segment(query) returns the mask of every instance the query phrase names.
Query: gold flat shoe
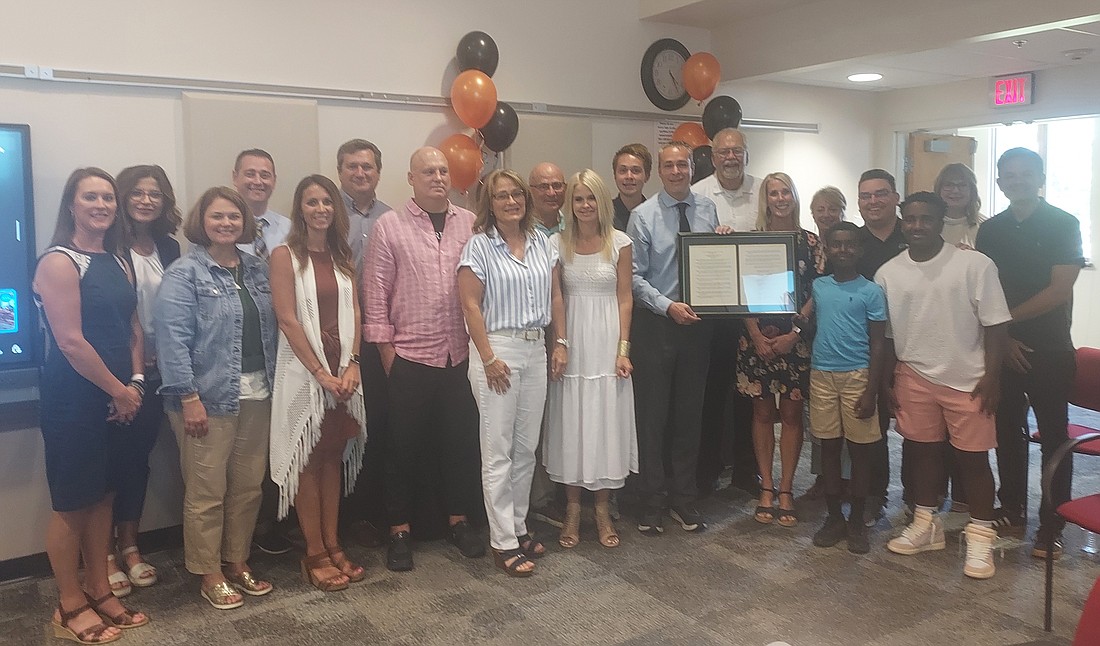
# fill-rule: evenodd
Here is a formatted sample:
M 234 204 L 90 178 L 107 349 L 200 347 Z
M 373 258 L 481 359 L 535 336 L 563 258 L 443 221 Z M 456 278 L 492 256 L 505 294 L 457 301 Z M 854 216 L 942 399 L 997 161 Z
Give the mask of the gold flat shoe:
M 200 594 L 205 599 L 215 608 L 221 610 L 227 610 L 240 607 L 244 604 L 244 600 L 240 599 L 236 601 L 229 601 L 230 598 L 240 596 L 240 593 L 227 581 L 223 581 L 208 589 L 200 587 Z
M 268 594 L 273 590 L 273 586 L 268 582 L 260 581 L 253 577 L 251 570 L 237 574 L 225 573 L 227 580 L 236 588 L 240 591 L 251 596 L 262 596 Z

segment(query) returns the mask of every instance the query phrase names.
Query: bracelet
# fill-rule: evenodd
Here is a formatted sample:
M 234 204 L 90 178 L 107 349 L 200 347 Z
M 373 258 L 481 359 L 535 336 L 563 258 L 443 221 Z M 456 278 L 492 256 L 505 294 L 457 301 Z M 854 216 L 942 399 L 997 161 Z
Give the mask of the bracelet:
M 492 355 L 488 361 L 483 361 L 483 366 L 487 368 L 493 364 L 498 361 L 498 359 L 495 354 L 493 355 Z
M 131 387 L 137 390 L 140 396 L 145 397 L 145 388 L 144 381 L 140 380 L 131 380 L 127 385 L 127 387 Z
M 131 383 L 135 381 L 145 383 L 145 375 L 141 373 L 135 373 L 131 376 L 130 381 Z
M 625 358 L 629 358 L 630 354 L 631 345 L 630 341 L 620 340 L 618 343 L 618 349 L 617 356 Z
M 191 394 L 180 398 L 181 403 L 189 403 L 199 401 L 200 399 L 199 395 L 196 392 Z
M 313 376 L 316 376 L 318 372 L 324 369 L 324 365 L 319 365 L 309 373 Z

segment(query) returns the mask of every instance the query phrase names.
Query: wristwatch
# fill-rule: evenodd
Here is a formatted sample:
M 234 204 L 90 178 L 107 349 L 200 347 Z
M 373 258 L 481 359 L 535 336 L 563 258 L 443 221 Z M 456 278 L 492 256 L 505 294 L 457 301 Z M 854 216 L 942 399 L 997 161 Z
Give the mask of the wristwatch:
M 568 340 L 564 338 L 557 338 L 555 342 L 558 344 L 562 345 L 564 348 L 569 349 L 570 345 Z
M 358 354 L 356 353 L 351 353 L 349 357 L 349 362 L 357 364 L 361 363 L 360 362 L 360 358 Z

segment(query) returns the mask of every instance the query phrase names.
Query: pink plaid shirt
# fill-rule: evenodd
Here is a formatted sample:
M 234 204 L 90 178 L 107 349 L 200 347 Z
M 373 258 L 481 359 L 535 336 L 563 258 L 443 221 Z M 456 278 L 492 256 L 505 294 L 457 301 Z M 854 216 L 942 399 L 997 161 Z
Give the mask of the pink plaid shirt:
M 438 239 L 428 215 L 410 198 L 402 208 L 384 213 L 375 224 L 369 237 L 361 284 L 364 307 L 363 339 L 373 343 L 392 343 L 398 355 L 409 361 L 435 367 L 446 367 L 448 359 L 454 366 L 468 358 L 469 340 L 459 299 L 456 269 L 463 249 L 472 234 L 474 213 L 449 204 L 442 238 Z

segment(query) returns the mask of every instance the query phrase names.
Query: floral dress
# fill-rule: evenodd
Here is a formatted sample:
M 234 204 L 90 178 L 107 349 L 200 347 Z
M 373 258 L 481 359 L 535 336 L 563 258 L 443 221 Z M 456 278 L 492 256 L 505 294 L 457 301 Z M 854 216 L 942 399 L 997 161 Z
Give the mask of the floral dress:
M 746 396 L 757 397 L 777 394 L 786 399 L 803 400 L 808 394 L 811 348 L 811 341 L 800 339 L 790 353 L 768 360 L 761 358 L 756 352 L 753 342 L 746 329 L 739 338 L 736 371 L 736 383 L 738 391 Z M 801 228 L 797 233 L 795 254 L 801 285 L 799 302 L 803 304 L 811 298 L 813 280 L 825 273 L 825 253 L 817 235 Z M 791 315 L 761 317 L 757 319 L 760 330 L 766 337 L 770 338 L 791 332 L 793 323 Z

